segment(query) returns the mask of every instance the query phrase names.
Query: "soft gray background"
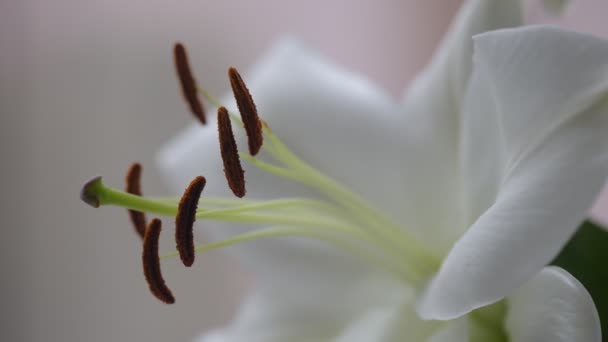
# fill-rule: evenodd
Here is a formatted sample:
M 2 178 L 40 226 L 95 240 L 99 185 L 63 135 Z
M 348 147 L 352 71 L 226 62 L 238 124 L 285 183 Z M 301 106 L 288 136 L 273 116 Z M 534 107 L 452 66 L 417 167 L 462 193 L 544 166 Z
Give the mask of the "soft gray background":
M 176 39 L 187 43 L 199 81 L 217 94 L 226 90 L 225 69 L 231 64 L 245 70 L 280 31 L 295 33 L 333 59 L 363 73 L 396 95 L 428 58 L 460 0 L 347 0 L 292 2 L 275 0 L 251 1 L 189 1 L 132 0 L 84 1 L 68 0 L 0 1 L 0 95 L 1 207 L 2 221 L 0 341 L 185 341 L 205 329 L 223 323 L 233 311 L 248 283 L 238 266 L 220 253 L 209 253 L 189 270 L 172 261 L 165 263 L 164 273 L 179 300 L 175 306 L 163 306 L 149 294 L 141 272 L 139 243 L 122 210 L 107 208 L 95 211 L 77 200 L 82 181 L 101 173 L 109 184 L 122 185 L 124 171 L 132 160 L 144 163 L 144 192 L 161 194 L 165 191 L 154 168 L 153 156 L 158 146 L 191 120 L 179 93 L 171 61 L 171 46 Z M 561 23 L 608 36 L 603 16 L 608 10 L 605 0 L 581 0 Z M 541 21 L 541 12 L 537 9 L 530 11 L 530 21 Z M 171 239 L 164 239 L 163 251 L 172 248 Z

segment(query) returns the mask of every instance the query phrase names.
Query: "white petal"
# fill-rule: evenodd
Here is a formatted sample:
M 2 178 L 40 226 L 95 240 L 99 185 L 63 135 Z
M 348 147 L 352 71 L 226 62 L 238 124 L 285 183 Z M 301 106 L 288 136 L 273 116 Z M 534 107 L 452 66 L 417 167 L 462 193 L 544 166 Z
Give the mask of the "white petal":
M 441 254 L 445 253 L 466 227 L 462 224 L 461 211 L 459 207 L 461 189 L 460 185 L 458 151 L 460 132 L 461 109 L 472 68 L 473 42 L 473 35 L 495 29 L 520 25 L 521 15 L 518 1 L 473 0 L 467 2 L 459 12 L 441 46 L 430 64 L 414 82 L 408 91 L 405 101 L 405 142 L 402 153 L 407 161 L 403 166 L 403 176 L 407 177 L 402 200 L 406 226 L 417 226 L 426 242 L 432 243 Z
M 535 274 L 555 256 L 585 217 L 608 174 L 608 44 L 604 40 L 555 28 L 534 27 L 486 33 L 476 39 L 476 68 L 469 92 L 466 114 L 463 147 L 470 228 L 454 246 L 419 305 L 420 314 L 425 318 L 449 319 L 503 298 Z
M 341 299 L 329 304 L 320 300 L 305 306 L 287 304 L 278 300 L 271 295 L 265 296 L 256 295 L 249 298 L 234 322 L 227 327 L 206 335 L 201 341 L 207 342 L 274 341 L 333 341 L 337 342 L 366 341 L 383 342 L 424 341 L 444 325 L 438 322 L 420 321 L 414 310 L 414 291 L 391 286 L 383 287 L 379 284 L 370 284 L 345 287 Z M 370 285 L 377 288 L 377 290 L 370 291 Z M 367 299 L 365 303 L 360 302 L 363 298 Z
M 428 342 L 465 342 L 469 341 L 468 323 L 467 318 L 459 318 L 461 319 L 452 320 L 447 322 L 431 336 L 428 340 Z
M 354 319 L 336 339 L 331 341 L 340 342 L 363 341 L 386 342 L 419 341 L 427 340 L 431 335 L 435 335 L 437 330 L 443 328 L 441 323 L 420 320 L 417 315 L 414 309 L 414 301 L 412 296 L 406 300 L 397 296 L 394 300 L 382 306 L 369 308 L 361 316 Z M 466 339 L 460 340 L 456 338 L 449 340 L 454 342 L 467 341 Z M 433 339 L 433 342 L 443 341 Z
M 310 312 L 293 307 L 285 306 L 273 299 L 257 294 L 249 297 L 241 307 L 234 321 L 229 326 L 204 334 L 199 341 L 204 342 L 239 342 L 243 341 L 256 342 L 313 341 L 326 340 L 328 336 L 334 335 L 343 322 L 337 321 L 332 321 L 332 317 L 326 314 L 322 310 Z
M 602 341 L 600 321 L 593 300 L 581 283 L 566 271 L 557 267 L 546 267 L 540 273 L 518 290 L 509 299 L 509 309 L 506 322 L 506 328 L 512 342 L 540 342 L 544 341 L 561 342 L 581 341 L 590 342 L 598 342 Z
M 348 184 L 377 204 L 398 207 L 398 201 L 394 200 L 398 190 L 391 181 L 401 179 L 396 156 L 399 147 L 396 120 L 398 112 L 392 100 L 365 81 L 330 64 L 292 39 L 283 39 L 255 67 L 252 74 L 243 76 L 256 102 L 260 115 L 277 135 L 302 158 L 323 171 Z M 247 243 L 231 248 L 261 285 L 274 289 L 275 293 L 299 301 L 309 301 L 320 293 L 330 301 L 333 295 L 338 295 L 342 287 L 370 273 L 368 265 L 327 245 L 302 238 L 281 238 Z M 204 175 L 208 181 L 203 196 L 232 196 L 227 187 L 219 150 L 215 117 L 211 117 L 207 127 L 192 126 L 163 147 L 159 156 L 159 166 L 176 193 L 181 193 L 186 184 L 196 175 Z M 276 198 L 288 196 L 306 196 L 306 191 L 301 187 L 259 170 L 244 163 L 248 198 Z M 201 226 L 217 239 L 250 229 L 250 226 L 224 225 L 205 222 Z M 240 133 L 237 143 L 245 151 L 246 141 Z

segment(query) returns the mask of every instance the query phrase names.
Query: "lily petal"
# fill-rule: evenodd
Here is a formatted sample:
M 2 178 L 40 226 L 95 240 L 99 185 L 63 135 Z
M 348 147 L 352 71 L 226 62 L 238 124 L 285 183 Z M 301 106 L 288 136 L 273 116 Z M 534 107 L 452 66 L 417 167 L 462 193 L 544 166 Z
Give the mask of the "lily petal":
M 600 320 L 592 298 L 580 282 L 566 271 L 558 267 L 546 267 L 541 272 L 509 298 L 509 310 L 506 322 L 506 328 L 513 342 L 531 342 L 544 341 L 567 342 L 573 341 L 602 342 Z
M 324 312 L 309 312 L 296 308 L 283 306 L 265 295 L 253 294 L 242 304 L 236 317 L 229 326 L 206 333 L 198 340 L 202 342 L 232 342 L 249 341 L 254 342 L 315 341 L 325 340 L 336 333 L 336 326 L 339 322 L 332 321 Z
M 556 255 L 585 217 L 608 174 L 608 43 L 601 39 L 552 27 L 529 27 L 487 33 L 476 37 L 475 72 L 469 89 L 465 111 L 463 146 L 463 160 L 470 228 L 454 246 L 419 304 L 419 312 L 424 318 L 450 319 L 503 298 L 534 275 Z
M 430 64 L 416 79 L 406 93 L 405 104 L 405 140 L 402 153 L 406 161 L 402 168 L 406 181 L 402 200 L 406 226 L 419 227 L 418 231 L 426 244 L 434 247 L 439 254 L 444 254 L 466 228 L 462 221 L 460 206 L 461 185 L 458 152 L 462 103 L 472 69 L 473 43 L 472 37 L 477 34 L 496 29 L 521 25 L 520 1 L 471 0 L 463 5 Z
M 422 321 L 418 318 L 414 308 L 414 299 L 409 297 L 407 301 L 397 299 L 383 306 L 369 308 L 362 317 L 352 321 L 345 331 L 340 334 L 338 338 L 331 341 L 340 342 L 363 341 L 394 342 L 407 341 L 424 341 L 429 339 L 434 342 L 446 341 L 459 342 L 464 342 L 468 340 L 465 335 L 459 340 L 459 336 L 451 333 L 455 333 L 454 329 L 448 329 L 452 339 L 442 340 L 435 336 L 441 336 L 447 333 L 443 331 L 437 332 L 438 329 L 446 329 L 436 322 Z
M 370 286 L 377 287 L 381 284 L 366 284 L 366 286 L 351 286 L 344 289 L 341 301 L 329 306 L 317 301 L 308 306 L 294 306 L 278 301 L 272 296 L 256 294 L 249 298 L 233 323 L 229 326 L 204 336 L 200 341 L 209 342 L 231 342 L 250 341 L 254 342 L 313 341 L 334 341 L 338 342 L 363 341 L 396 342 L 405 340 L 412 341 L 423 341 L 433 335 L 445 335 L 444 328 L 439 322 L 421 321 L 417 316 L 414 309 L 415 294 L 413 290 L 385 287 L 383 291 L 369 291 Z M 368 297 L 367 303 L 362 303 L 359 299 Z M 467 340 L 452 339 L 456 342 Z M 353 305 L 355 301 L 361 304 Z
M 428 342 L 464 342 L 469 341 L 468 323 L 466 318 L 462 318 L 454 320 L 448 322 L 442 327 L 435 332 L 428 340 Z

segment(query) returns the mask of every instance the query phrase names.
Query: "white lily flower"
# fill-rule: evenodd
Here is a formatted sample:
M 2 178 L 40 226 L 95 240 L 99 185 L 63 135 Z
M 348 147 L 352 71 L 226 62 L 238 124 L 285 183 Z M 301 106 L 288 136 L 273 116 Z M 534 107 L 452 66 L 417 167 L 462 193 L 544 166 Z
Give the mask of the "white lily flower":
M 369 336 L 360 340 L 420 340 L 441 334 L 441 324 L 420 322 L 413 309 L 424 319 L 453 319 L 508 296 L 507 333 L 516 341 L 538 341 L 539 336 L 553 336 L 552 341 L 600 341 L 599 322 L 592 302 L 583 287 L 563 270 L 543 267 L 556 255 L 582 221 L 608 174 L 608 97 L 608 43 L 600 39 L 551 27 L 506 29 L 472 36 L 487 31 L 521 24 L 517 1 L 470 1 L 463 9 L 429 68 L 416 81 L 400 104 L 366 81 L 331 64 L 293 41 L 282 41 L 254 69 L 247 81 L 263 118 L 296 154 L 315 168 L 351 188 L 384 215 L 382 222 L 396 222 L 403 236 L 383 227 L 394 243 L 370 241 L 368 247 L 389 261 L 389 270 L 363 266 L 360 261 L 330 248 L 294 238 L 257 241 L 234 248 L 256 278 L 257 293 L 249 300 L 234 326 L 209 341 L 326 339 L 337 336 Z M 193 126 L 162 149 L 160 164 L 166 175 L 179 190 L 196 174 L 205 174 L 210 181 L 205 194 L 224 195 L 219 154 L 211 148 L 217 140 L 216 131 Z M 246 173 L 250 198 L 277 198 L 309 194 L 269 173 L 251 167 Z M 235 232 L 223 227 L 204 226 L 219 238 Z M 455 327 L 461 320 L 444 325 L 466 338 L 466 330 Z M 399 269 L 407 270 L 405 277 L 397 274 Z M 459 340 L 450 333 L 449 341 Z
M 251 163 L 246 169 L 248 200 L 204 202 L 208 196 L 229 196 L 217 147 L 218 131 L 208 127 L 192 126 L 164 147 L 158 159 L 162 170 L 175 189 L 182 189 L 195 175 L 206 175 L 207 185 L 201 206 L 222 206 L 220 210 L 198 209 L 205 230 L 221 241 L 200 247 L 199 252 L 228 245 L 256 278 L 255 289 L 232 325 L 204 337 L 203 341 L 463 341 L 601 341 L 600 324 L 593 302 L 583 286 L 563 269 L 544 266 L 551 261 L 585 217 L 608 174 L 608 41 L 552 27 L 503 28 L 521 25 L 518 1 L 472 0 L 464 6 L 431 64 L 410 88 L 404 101 L 396 101 L 363 79 L 329 63 L 293 40 L 283 40 L 258 63 L 246 80 L 262 117 L 269 125 L 260 157 L 241 156 Z M 269 224 L 271 228 L 215 224 L 206 219 Z M 169 202 L 159 201 L 149 207 L 166 214 L 174 211 Z M 133 209 L 146 210 L 145 205 L 125 205 Z M 246 146 L 243 134 L 237 138 L 240 147 Z

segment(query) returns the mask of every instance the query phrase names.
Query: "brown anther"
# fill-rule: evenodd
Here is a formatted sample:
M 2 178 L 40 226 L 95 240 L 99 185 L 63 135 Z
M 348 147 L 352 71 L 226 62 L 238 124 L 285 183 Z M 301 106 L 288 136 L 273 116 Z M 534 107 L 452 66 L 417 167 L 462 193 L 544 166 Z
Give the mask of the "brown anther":
M 144 274 L 150 290 L 154 296 L 163 302 L 169 304 L 173 304 L 175 301 L 174 297 L 171 291 L 167 286 L 162 276 L 158 251 L 159 243 L 158 245 L 162 224 L 159 219 L 154 218 L 147 227 L 144 234 L 142 258 Z
M 248 143 L 250 154 L 253 156 L 258 153 L 263 143 L 263 134 L 261 121 L 260 121 L 255 104 L 249 91 L 242 79 L 236 68 L 232 67 L 227 70 L 233 92 L 248 138 Z
M 193 264 L 195 257 L 195 252 L 193 232 L 193 227 L 196 217 L 196 212 L 199 199 L 206 183 L 206 178 L 199 176 L 193 179 L 185 191 L 180 201 L 178 208 L 178 212 L 176 216 L 176 225 L 175 238 L 178 252 L 182 261 L 185 266 L 189 267 Z
M 138 163 L 133 163 L 130 167 L 127 172 L 126 179 L 126 184 L 125 191 L 133 195 L 142 196 L 141 185 L 140 178 L 141 180 L 142 166 Z M 144 213 L 139 211 L 132 210 L 128 210 L 129 216 L 132 223 L 137 233 L 143 238 L 145 233 L 147 223 L 146 222 L 146 217 Z
M 236 142 L 233 134 L 231 122 L 226 108 L 220 107 L 218 111 L 217 121 L 218 123 L 219 139 L 221 155 L 223 162 L 225 175 L 229 186 L 236 197 L 242 197 L 246 194 L 245 184 L 244 171 L 241 165 Z
M 185 47 L 180 43 L 176 43 L 174 47 L 174 57 L 177 74 L 179 78 L 183 95 L 189 106 L 191 111 L 202 124 L 206 124 L 206 118 L 204 108 L 198 97 L 196 82 L 193 76 L 189 65 Z

